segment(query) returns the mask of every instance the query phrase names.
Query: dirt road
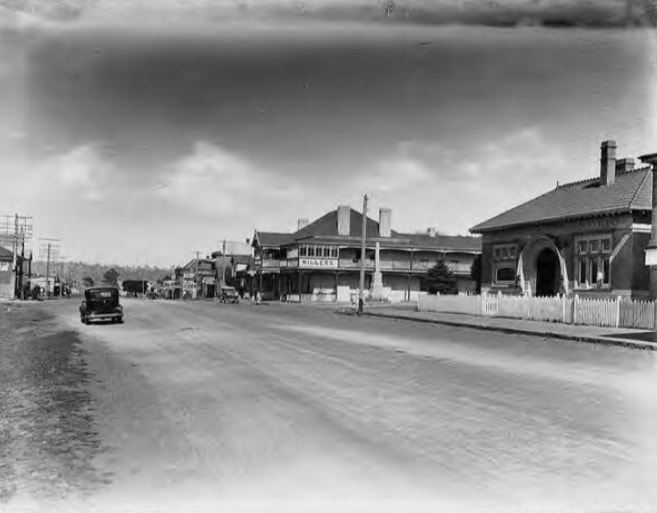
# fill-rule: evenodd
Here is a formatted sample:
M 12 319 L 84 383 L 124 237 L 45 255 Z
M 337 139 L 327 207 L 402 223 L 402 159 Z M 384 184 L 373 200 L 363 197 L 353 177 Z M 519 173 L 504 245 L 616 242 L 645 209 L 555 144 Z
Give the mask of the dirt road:
M 52 457 L 67 484 L 59 495 L 23 468 L 7 463 L 14 458 L 38 461 L 32 453 L 39 440 L 26 444 L 14 433 L 0 457 L 13 476 L 3 490 L 8 505 L 17 505 L 17 498 L 42 504 L 63 497 L 59 505 L 154 511 L 274 510 L 507 511 L 652 511 L 657 505 L 657 436 L 657 361 L 653 353 L 525 337 L 334 315 L 330 310 L 289 305 L 219 305 L 214 303 L 125 300 L 126 324 L 81 326 L 73 302 L 28 307 L 10 327 L 42 348 L 55 346 L 47 337 L 54 335 L 69 344 L 57 375 L 72 382 L 48 381 L 47 390 L 68 390 L 80 394 L 67 414 L 60 406 L 51 424 L 62 429 L 62 418 L 80 418 L 62 436 L 82 445 Z M 20 333 L 34 311 L 45 318 Z M 28 416 L 25 432 L 37 432 L 41 424 Z M 54 357 L 45 351 L 36 360 L 49 363 Z

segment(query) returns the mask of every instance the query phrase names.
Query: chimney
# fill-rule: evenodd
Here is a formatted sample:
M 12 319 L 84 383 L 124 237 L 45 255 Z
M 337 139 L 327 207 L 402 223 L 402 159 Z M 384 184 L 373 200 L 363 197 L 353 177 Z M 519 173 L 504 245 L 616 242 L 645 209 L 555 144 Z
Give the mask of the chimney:
M 301 230 L 303 228 L 309 224 L 309 222 L 307 218 L 299 218 L 298 221 L 298 226 L 297 231 Z
M 431 237 L 435 237 L 436 235 L 436 229 L 435 227 L 431 227 L 427 229 L 427 234 Z
M 379 208 L 379 237 L 391 237 L 391 209 L 387 208 Z
M 350 236 L 350 227 L 351 207 L 342 205 L 343 206 L 338 206 L 337 213 L 338 235 L 343 236 Z
M 615 154 L 616 150 L 616 142 L 612 140 L 608 140 L 601 143 L 600 172 L 600 185 L 608 186 L 613 184 L 615 182 L 616 160 Z
M 616 160 L 616 174 L 633 171 L 635 163 L 633 158 L 625 158 Z

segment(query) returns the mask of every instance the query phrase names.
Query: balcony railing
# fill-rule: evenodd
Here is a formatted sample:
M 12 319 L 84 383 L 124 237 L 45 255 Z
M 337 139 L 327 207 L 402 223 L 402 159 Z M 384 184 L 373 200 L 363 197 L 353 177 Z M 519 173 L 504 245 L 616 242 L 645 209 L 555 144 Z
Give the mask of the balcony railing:
M 360 269 L 361 265 L 361 261 L 355 261 L 352 259 L 339 259 L 339 268 L 356 269 Z M 374 269 L 374 260 L 366 260 L 365 265 L 366 269 Z

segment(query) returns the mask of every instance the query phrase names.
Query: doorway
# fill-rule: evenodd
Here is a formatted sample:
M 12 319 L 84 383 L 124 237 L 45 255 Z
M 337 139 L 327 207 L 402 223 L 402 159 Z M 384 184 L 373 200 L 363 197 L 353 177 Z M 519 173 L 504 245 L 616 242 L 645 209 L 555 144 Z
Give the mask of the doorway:
M 538 254 L 536 265 L 536 296 L 555 296 L 559 290 L 558 284 L 560 275 L 559 268 L 559 259 L 555 252 L 549 248 L 545 248 Z

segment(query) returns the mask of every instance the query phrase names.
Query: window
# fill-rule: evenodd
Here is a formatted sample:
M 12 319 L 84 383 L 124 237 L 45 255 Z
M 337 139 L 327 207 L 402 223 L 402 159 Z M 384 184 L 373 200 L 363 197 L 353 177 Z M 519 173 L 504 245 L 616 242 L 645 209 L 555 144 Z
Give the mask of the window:
M 302 245 L 299 249 L 299 255 L 302 257 L 306 257 L 307 255 L 307 247 Z
M 326 257 L 330 257 L 330 248 L 326 246 L 324 247 L 323 248 L 323 256 Z
M 576 261 L 577 277 L 577 287 L 586 289 L 601 288 L 608 288 L 610 285 L 610 279 L 611 235 L 594 235 L 590 236 L 581 237 L 576 240 L 577 254 Z
M 515 260 L 517 255 L 517 246 L 514 244 L 506 244 L 502 245 L 496 245 L 493 250 L 494 260 L 497 261 L 504 261 Z
M 506 266 L 508 267 L 498 267 L 496 270 L 495 279 L 496 283 L 512 282 L 515 283 L 516 274 L 515 272 L 515 268 Z
M 493 267 L 493 279 L 495 284 L 508 285 L 515 285 L 516 281 L 517 248 L 517 244 L 504 244 L 500 245 L 496 245 L 493 249 L 494 260 Z

